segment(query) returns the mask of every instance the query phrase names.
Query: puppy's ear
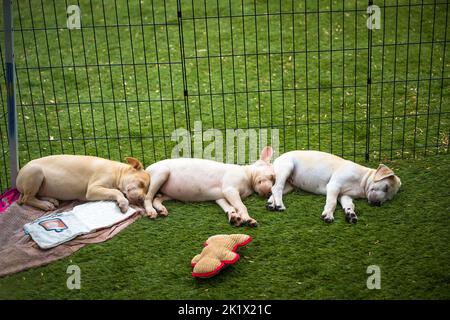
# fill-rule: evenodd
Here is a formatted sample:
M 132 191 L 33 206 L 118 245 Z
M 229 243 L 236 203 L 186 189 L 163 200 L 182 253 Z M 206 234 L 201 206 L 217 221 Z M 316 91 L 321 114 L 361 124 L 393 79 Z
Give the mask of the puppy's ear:
M 144 168 L 141 162 L 138 160 L 132 157 L 126 157 L 126 160 L 134 169 L 139 170 L 143 170 Z
M 374 181 L 376 182 L 389 177 L 394 176 L 395 176 L 395 173 L 389 168 L 383 164 L 380 164 L 375 173 Z
M 270 161 L 273 155 L 273 151 L 272 147 L 268 146 L 265 146 L 261 152 L 260 156 L 260 160 L 262 160 L 268 163 L 270 163 Z

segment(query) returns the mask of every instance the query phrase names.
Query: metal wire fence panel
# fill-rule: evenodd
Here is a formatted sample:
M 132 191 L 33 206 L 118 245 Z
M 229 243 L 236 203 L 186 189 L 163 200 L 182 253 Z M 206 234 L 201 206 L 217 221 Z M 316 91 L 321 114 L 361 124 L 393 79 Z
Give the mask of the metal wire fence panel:
M 114 159 L 122 159 L 126 155 L 134 155 L 148 162 L 156 160 L 156 149 L 160 157 L 167 156 L 166 135 L 176 127 L 183 124 L 184 100 L 180 84 L 182 80 L 176 7 L 168 8 L 166 4 L 160 1 L 144 6 L 141 2 L 111 1 L 86 1 L 77 3 L 82 10 L 82 25 L 80 30 L 69 30 L 65 27 L 67 2 L 59 1 L 35 2 L 17 1 L 16 6 L 16 61 L 19 108 L 22 116 L 21 145 L 22 164 L 35 156 L 57 153 L 91 154 Z
M 319 149 L 359 161 L 414 157 L 448 152 L 450 125 L 449 1 L 413 0 L 372 1 L 380 11 L 379 28 L 368 28 L 371 1 L 297 0 L 153 0 L 134 1 L 116 0 L 77 1 L 57 0 L 13 0 L 20 165 L 34 158 L 59 153 L 96 155 L 118 161 L 131 154 L 147 164 L 171 156 L 177 129 L 185 128 L 202 141 L 203 148 L 212 142 L 203 133 L 209 128 L 224 133 L 229 129 L 278 129 L 280 152 L 296 149 Z M 3 84 L 0 89 L 1 113 L 0 117 L 1 189 L 7 187 L 9 182 L 6 99 L 6 90 Z M 81 13 L 81 28 L 70 30 L 67 25 L 69 5 L 79 6 Z M 4 35 L 2 30 L 0 47 L 3 83 L 4 77 Z
M 344 6 L 344 2 L 320 1 L 223 1 L 217 2 L 187 1 L 183 9 L 183 28 L 185 35 L 185 57 L 189 66 L 187 73 L 190 108 L 209 115 L 201 118 L 213 127 L 276 128 L 281 130 L 281 151 L 303 148 L 319 149 L 353 156 L 365 154 L 365 140 L 359 137 L 365 134 L 365 109 L 367 85 L 367 74 L 368 36 L 365 11 L 368 3 L 361 2 Z

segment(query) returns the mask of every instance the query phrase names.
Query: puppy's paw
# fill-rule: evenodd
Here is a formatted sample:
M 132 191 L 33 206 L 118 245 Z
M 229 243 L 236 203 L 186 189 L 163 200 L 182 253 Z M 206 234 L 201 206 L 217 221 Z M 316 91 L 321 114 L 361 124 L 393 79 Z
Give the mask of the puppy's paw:
M 41 201 L 40 206 L 40 208 L 46 211 L 51 211 L 56 209 L 56 207 L 52 202 L 48 201 Z
M 153 208 L 149 209 L 147 209 L 146 212 L 147 217 L 151 219 L 156 219 L 158 215 L 157 211 Z
M 276 205 L 274 208 L 275 211 L 285 211 L 286 209 L 287 208 L 283 205 Z
M 269 202 L 269 200 L 266 204 L 266 208 L 271 211 L 285 211 L 286 209 L 287 208 L 283 205 L 276 205 L 272 202 Z
M 241 226 L 243 221 L 240 215 L 233 211 L 234 212 L 228 212 L 229 219 L 229 223 L 237 227 Z
M 269 201 L 266 203 L 266 208 L 271 211 L 274 211 L 275 209 L 275 204 L 274 206 L 273 202 Z
M 323 212 L 321 216 L 322 219 L 327 223 L 332 223 L 334 221 L 334 217 L 332 213 L 327 212 Z
M 274 206 L 274 197 L 272 194 L 267 201 L 266 204 L 266 208 L 269 210 L 273 210 Z
M 358 219 L 357 215 L 353 212 L 349 211 L 346 211 L 345 214 L 345 218 L 347 222 L 352 223 L 357 223 Z
M 129 206 L 129 201 L 127 199 L 123 198 L 124 199 L 120 199 L 116 202 L 118 202 L 118 205 L 122 213 L 124 213 L 128 210 Z
M 257 227 L 258 224 L 256 220 L 252 218 L 250 218 L 246 221 L 245 221 L 248 226 L 253 227 Z
M 52 199 L 51 201 L 54 205 L 55 207 L 59 207 L 59 201 L 56 199 Z
M 157 213 L 159 216 L 166 217 L 170 214 L 169 213 L 166 207 L 162 205 L 161 205 L 157 208 L 156 209 Z
M 59 201 L 57 199 L 51 198 L 41 198 L 41 199 L 49 202 L 53 204 L 55 208 L 59 207 Z

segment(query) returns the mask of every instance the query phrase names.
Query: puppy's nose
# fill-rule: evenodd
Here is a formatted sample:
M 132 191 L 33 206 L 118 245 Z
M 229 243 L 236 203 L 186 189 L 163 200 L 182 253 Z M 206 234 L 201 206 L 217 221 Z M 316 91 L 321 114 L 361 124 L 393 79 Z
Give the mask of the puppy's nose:
M 272 194 L 271 191 L 266 191 L 268 192 L 263 192 L 262 195 L 264 198 L 269 198 L 271 195 Z
M 372 201 L 368 203 L 372 206 L 375 206 L 380 207 L 381 206 L 381 202 L 379 201 Z

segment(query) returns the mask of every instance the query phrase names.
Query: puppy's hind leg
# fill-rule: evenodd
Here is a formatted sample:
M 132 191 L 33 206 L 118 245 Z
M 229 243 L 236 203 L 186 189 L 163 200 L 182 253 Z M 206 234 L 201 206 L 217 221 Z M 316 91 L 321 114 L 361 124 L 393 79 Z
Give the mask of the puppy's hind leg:
M 18 202 L 20 204 L 26 204 L 47 211 L 55 210 L 57 205 L 52 201 L 47 201 L 48 198 L 42 198 L 42 200 L 38 199 L 36 196 L 39 191 L 44 180 L 44 174 L 41 168 L 37 166 L 30 166 L 22 169 L 19 174 L 17 180 L 17 189 L 21 192 L 21 196 Z
M 266 206 L 269 210 L 282 211 L 286 210 L 285 206 L 282 199 L 283 194 L 290 192 L 294 188 L 291 184 L 287 182 L 288 179 L 291 175 L 294 168 L 293 162 L 289 160 L 290 161 L 284 161 L 280 163 L 274 163 L 274 167 L 276 179 L 275 183 L 272 188 L 272 195 L 267 202 Z
M 155 168 L 151 168 L 149 171 L 151 177 L 151 181 L 144 202 L 145 209 L 148 217 L 153 219 L 158 216 L 158 212 L 153 206 L 153 201 L 155 196 L 163 185 L 169 178 L 170 173 L 170 169 L 164 166 L 160 166 Z
M 153 207 L 157 212 L 159 216 L 161 216 L 165 217 L 169 215 L 167 208 L 161 203 L 163 202 L 171 199 L 169 196 L 158 193 L 153 200 L 153 204 L 152 202 Z

